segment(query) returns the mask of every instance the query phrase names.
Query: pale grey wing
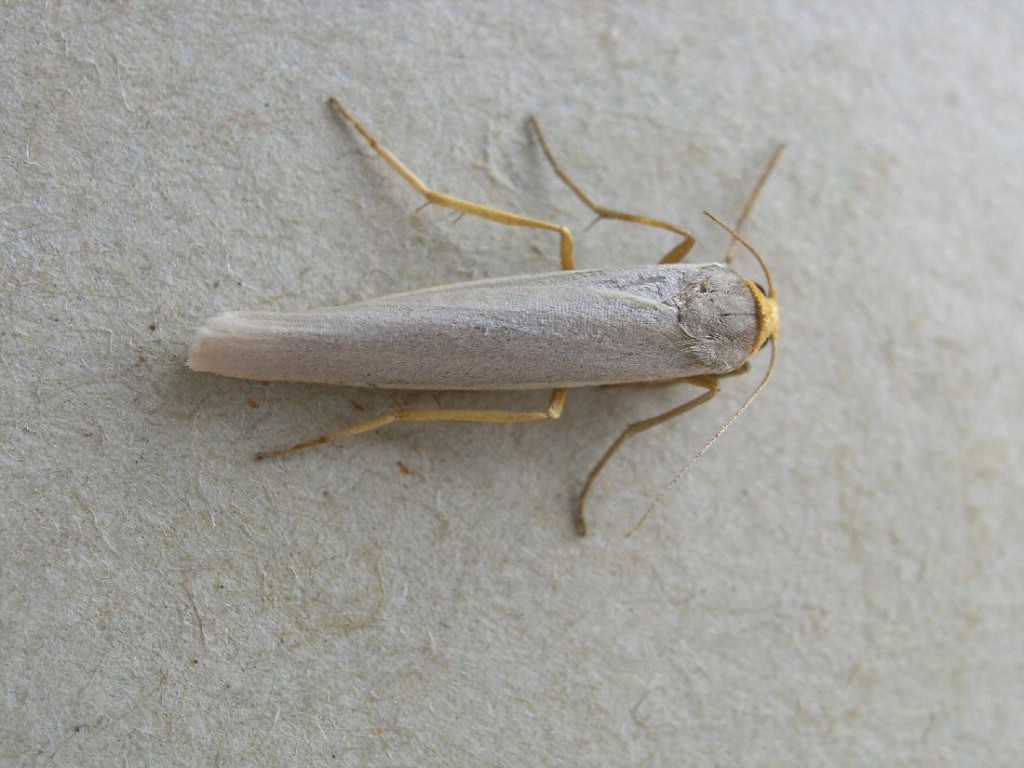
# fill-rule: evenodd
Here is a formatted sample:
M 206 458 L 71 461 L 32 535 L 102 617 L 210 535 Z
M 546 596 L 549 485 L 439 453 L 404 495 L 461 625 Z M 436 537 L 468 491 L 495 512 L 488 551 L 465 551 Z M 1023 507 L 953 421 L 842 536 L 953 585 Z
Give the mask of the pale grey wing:
M 746 358 L 756 335 L 756 315 L 750 290 L 736 273 L 719 265 L 657 265 L 616 269 L 574 271 L 464 283 L 394 295 L 340 307 L 290 313 L 234 312 L 213 317 L 198 333 L 188 360 L 191 368 L 240 378 L 331 383 L 389 388 L 442 389 L 525 389 L 663 380 L 681 376 L 732 371 Z

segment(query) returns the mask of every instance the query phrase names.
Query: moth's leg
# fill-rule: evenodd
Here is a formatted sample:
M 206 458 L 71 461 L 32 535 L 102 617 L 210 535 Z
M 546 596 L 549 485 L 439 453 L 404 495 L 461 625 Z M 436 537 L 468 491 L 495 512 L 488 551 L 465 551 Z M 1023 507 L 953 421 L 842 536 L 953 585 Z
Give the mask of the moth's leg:
M 603 454 L 590 472 L 579 495 L 574 515 L 574 523 L 577 533 L 582 536 L 588 532 L 585 517 L 585 501 L 591 487 L 599 474 L 610 459 L 629 438 L 689 411 L 709 401 L 719 390 L 719 376 L 703 375 L 672 380 L 666 383 L 682 382 L 705 388 L 705 392 L 693 399 L 656 416 L 628 425 Z
M 337 442 L 362 433 L 375 430 L 400 421 L 450 421 L 496 423 L 515 423 L 557 419 L 561 416 L 567 393 L 565 388 L 553 389 L 546 411 L 519 411 L 435 408 L 431 409 L 399 409 L 386 414 L 359 422 L 353 425 L 326 433 L 314 439 L 296 444 L 286 448 L 260 452 L 255 455 L 257 459 L 269 458 L 333 442 Z
M 683 238 L 681 242 L 673 248 L 661 259 L 660 263 L 676 263 L 683 260 L 695 244 L 695 240 L 692 234 L 683 228 L 665 222 L 640 215 L 627 213 L 607 208 L 593 202 L 568 175 L 555 159 L 549 147 L 536 117 L 530 116 L 530 123 L 543 152 L 556 175 L 572 190 L 581 202 L 593 211 L 598 219 L 611 219 L 648 226 L 672 232 Z
M 779 144 L 773 153 L 767 165 L 756 183 L 743 208 L 735 226 L 735 231 L 742 235 L 751 214 L 763 188 L 767 182 L 785 148 L 785 144 Z M 732 263 L 738 242 L 735 238 L 730 238 L 730 242 L 723 260 L 727 265 Z
M 560 249 L 561 269 L 566 270 L 574 270 L 573 241 L 571 231 L 565 226 L 508 212 L 488 206 L 464 200 L 429 188 L 421 180 L 384 146 L 359 122 L 351 115 L 337 99 L 332 97 L 329 101 L 330 106 L 339 117 L 350 124 L 367 140 L 371 148 L 430 203 L 453 209 L 462 213 L 476 216 L 510 226 L 536 228 L 557 232 L 560 237 Z

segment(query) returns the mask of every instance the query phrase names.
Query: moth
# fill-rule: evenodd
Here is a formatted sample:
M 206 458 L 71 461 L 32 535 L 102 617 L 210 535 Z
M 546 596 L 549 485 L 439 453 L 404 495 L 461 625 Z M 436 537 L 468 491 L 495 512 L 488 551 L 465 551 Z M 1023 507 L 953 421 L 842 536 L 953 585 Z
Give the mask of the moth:
M 530 118 L 531 129 L 553 170 L 597 217 L 668 230 L 682 238 L 657 264 L 603 269 L 575 270 L 572 232 L 567 227 L 464 200 L 429 188 L 347 111 L 336 98 L 328 101 L 335 114 L 362 135 L 379 156 L 430 203 L 511 226 L 550 230 L 560 235 L 560 272 L 482 280 L 422 289 L 334 307 L 292 312 L 226 312 L 209 319 L 197 332 L 186 363 L 193 370 L 249 380 L 305 382 L 394 389 L 439 390 L 552 390 L 546 410 L 525 411 L 403 407 L 287 447 L 256 454 L 267 458 L 342 440 L 401 421 L 450 421 L 512 423 L 558 419 L 570 388 L 611 385 L 691 383 L 705 392 L 665 412 L 626 427 L 593 467 L 576 502 L 573 520 L 577 533 L 586 534 L 585 499 L 598 474 L 627 439 L 709 401 L 719 390 L 719 379 L 747 370 L 749 358 L 770 340 L 773 353 L 764 377 L 742 406 L 684 466 L 662 495 L 695 464 L 766 386 L 775 366 L 779 313 L 773 280 L 763 257 L 740 233 L 783 148 L 777 149 L 747 202 L 735 230 L 706 213 L 754 256 L 764 273 L 767 287 L 762 288 L 724 264 L 681 264 L 696 242 L 686 229 L 661 221 L 596 205 L 556 162 L 536 119 Z

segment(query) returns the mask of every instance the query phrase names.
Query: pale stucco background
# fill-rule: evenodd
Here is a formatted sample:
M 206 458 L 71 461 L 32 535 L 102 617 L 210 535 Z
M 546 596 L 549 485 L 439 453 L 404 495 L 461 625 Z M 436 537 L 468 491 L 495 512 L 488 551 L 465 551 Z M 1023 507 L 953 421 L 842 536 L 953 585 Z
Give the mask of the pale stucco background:
M 0 763 L 7 765 L 1020 765 L 1024 759 L 1024 517 L 1022 513 L 1024 153 L 1024 13 L 1015 2 L 856 3 L 428 2 L 211 3 L 191 12 L 161 2 L 7 3 L 0 12 L 0 308 Z M 256 464 L 251 455 L 393 407 L 391 393 L 222 380 L 183 369 L 192 328 L 219 309 L 317 307 L 445 282 L 555 268 L 556 238 L 428 210 L 324 105 L 338 95 L 429 183 L 456 194 L 574 226 L 581 267 L 653 261 L 674 242 L 664 235 L 606 223 L 582 234 L 590 216 L 551 175 L 523 123 L 537 113 L 562 161 L 600 202 L 676 221 L 697 232 L 696 262 L 720 259 L 726 239 L 699 215 L 703 207 L 732 218 L 776 141 L 790 145 L 749 230 L 773 267 L 784 311 L 779 370 L 768 391 L 628 541 L 622 536 L 685 460 L 750 392 L 755 376 L 730 379 L 714 404 L 635 440 L 613 461 L 593 493 L 591 538 L 574 537 L 568 511 L 590 465 L 625 423 L 665 409 L 690 393 L 623 389 L 572 393 L 561 422 L 524 426 L 406 425 L 280 461 Z M 536 395 L 442 396 L 441 403 L 534 407 Z M 396 402 L 431 405 L 436 396 L 404 394 Z

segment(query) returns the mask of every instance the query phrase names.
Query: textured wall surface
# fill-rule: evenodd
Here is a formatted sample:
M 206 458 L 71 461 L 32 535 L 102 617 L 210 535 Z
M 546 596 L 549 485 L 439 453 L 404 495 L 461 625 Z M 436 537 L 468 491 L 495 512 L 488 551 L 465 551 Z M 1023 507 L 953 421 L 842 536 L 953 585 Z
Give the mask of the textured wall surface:
M 0 14 L 0 760 L 6 765 L 1017 765 L 1024 763 L 1024 528 L 1022 479 L 1024 220 L 1024 13 L 1009 1 L 894 4 L 615 2 L 426 2 L 207 3 L 203 12 L 150 1 L 6 4 Z M 580 267 L 652 262 L 675 243 L 667 234 L 605 222 L 584 233 L 591 216 L 551 173 L 524 123 L 537 113 L 559 158 L 597 201 L 687 225 L 699 238 L 693 261 L 720 260 L 727 240 L 700 210 L 734 218 L 776 142 L 789 144 L 748 231 L 772 265 L 784 313 L 778 372 L 763 396 L 628 540 L 622 537 L 680 468 L 753 389 L 766 358 L 704 408 L 634 439 L 609 466 L 591 495 L 592 536 L 577 540 L 568 513 L 588 469 L 623 426 L 693 396 L 682 388 L 571 392 L 561 421 L 534 425 L 404 425 L 282 460 L 256 464 L 252 455 L 400 405 L 535 408 L 542 394 L 439 395 L 248 383 L 195 374 L 182 367 L 193 328 L 217 310 L 310 308 L 459 280 L 555 269 L 558 238 L 430 210 L 324 106 L 336 94 L 427 182 L 454 194 L 573 226 Z M 756 264 L 741 255 L 737 267 L 757 279 Z

